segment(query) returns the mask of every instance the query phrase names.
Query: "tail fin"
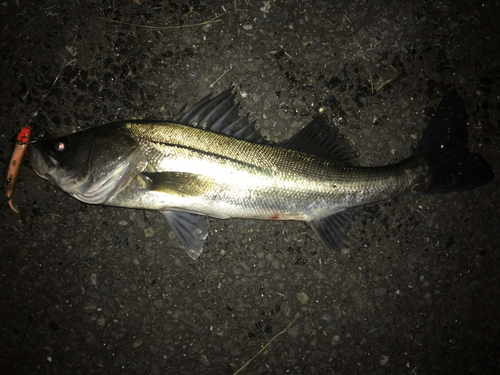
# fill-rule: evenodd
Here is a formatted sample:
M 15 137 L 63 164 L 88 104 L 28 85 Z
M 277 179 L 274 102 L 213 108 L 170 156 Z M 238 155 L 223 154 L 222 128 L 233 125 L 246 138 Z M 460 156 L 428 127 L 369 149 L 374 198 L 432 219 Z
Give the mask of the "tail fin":
M 494 175 L 489 165 L 481 155 L 469 153 L 468 144 L 467 122 L 468 118 L 463 100 L 458 95 L 456 91 L 452 90 L 442 100 L 428 126 L 415 153 L 416 157 L 424 157 L 429 164 L 431 169 L 430 183 L 424 193 L 429 194 L 435 194 L 456 191 L 470 190 L 486 184 L 493 179 Z

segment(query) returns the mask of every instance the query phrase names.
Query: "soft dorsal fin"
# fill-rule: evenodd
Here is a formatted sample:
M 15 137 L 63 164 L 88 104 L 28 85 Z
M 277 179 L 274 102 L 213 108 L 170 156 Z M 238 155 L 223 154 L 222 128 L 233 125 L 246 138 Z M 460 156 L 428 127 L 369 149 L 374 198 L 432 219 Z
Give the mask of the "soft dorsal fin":
M 338 130 L 330 125 L 326 116 L 319 116 L 314 119 L 304 128 L 287 141 L 283 142 L 280 146 L 332 159 L 348 165 L 356 165 L 356 154 L 350 148 L 346 141 Z
M 234 101 L 236 94 L 232 93 L 233 87 L 232 87 L 211 99 L 211 94 L 205 97 L 190 109 L 186 111 L 184 106 L 177 115 L 169 119 L 169 121 L 200 128 L 206 130 L 211 131 L 241 139 L 248 141 L 260 143 L 265 142 L 259 131 L 255 130 L 255 122 L 250 123 L 248 120 L 248 115 L 244 116 L 239 116 L 239 104 L 235 104 Z

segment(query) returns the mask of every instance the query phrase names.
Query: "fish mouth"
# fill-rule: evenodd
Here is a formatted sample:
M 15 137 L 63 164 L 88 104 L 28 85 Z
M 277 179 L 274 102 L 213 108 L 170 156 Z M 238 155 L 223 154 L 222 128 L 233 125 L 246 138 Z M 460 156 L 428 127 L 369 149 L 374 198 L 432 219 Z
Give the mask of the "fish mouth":
M 35 142 L 28 147 L 28 156 L 31 164 L 34 170 L 37 175 L 43 178 L 48 179 L 47 175 L 48 175 L 52 172 L 59 167 L 60 163 L 56 160 L 38 148 Z

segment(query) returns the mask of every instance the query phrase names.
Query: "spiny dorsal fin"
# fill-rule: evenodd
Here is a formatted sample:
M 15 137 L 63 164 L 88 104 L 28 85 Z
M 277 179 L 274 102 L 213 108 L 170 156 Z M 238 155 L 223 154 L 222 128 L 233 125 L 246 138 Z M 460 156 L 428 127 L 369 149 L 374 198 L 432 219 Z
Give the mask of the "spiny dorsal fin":
M 204 98 L 190 109 L 185 111 L 184 106 L 178 114 L 169 119 L 169 121 L 200 128 L 233 137 L 248 141 L 260 143 L 265 141 L 258 131 L 255 128 L 255 122 L 250 123 L 248 120 L 248 115 L 244 116 L 239 116 L 239 104 L 235 104 L 234 101 L 236 94 L 232 93 L 233 87 L 232 87 L 212 99 L 210 94 Z
M 281 146 L 299 151 L 333 159 L 348 165 L 356 165 L 356 154 L 349 147 L 346 141 L 336 128 L 332 127 L 325 116 L 319 116 L 314 119 L 304 128 L 290 139 L 282 143 Z

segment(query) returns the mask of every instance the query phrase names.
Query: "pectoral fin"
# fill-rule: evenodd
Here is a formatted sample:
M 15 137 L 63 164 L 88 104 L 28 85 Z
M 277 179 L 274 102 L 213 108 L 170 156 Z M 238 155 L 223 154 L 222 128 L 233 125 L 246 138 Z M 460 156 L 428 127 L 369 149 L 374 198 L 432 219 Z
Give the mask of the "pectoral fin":
M 208 233 L 208 226 L 206 218 L 204 215 L 175 211 L 160 211 L 168 222 L 176 236 L 190 257 L 196 260 L 201 254 L 203 250 L 203 245 Z
M 141 173 L 148 181 L 150 190 L 189 197 L 201 196 L 211 189 L 215 182 L 213 178 L 197 174 L 182 172 L 157 172 L 153 173 Z

